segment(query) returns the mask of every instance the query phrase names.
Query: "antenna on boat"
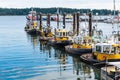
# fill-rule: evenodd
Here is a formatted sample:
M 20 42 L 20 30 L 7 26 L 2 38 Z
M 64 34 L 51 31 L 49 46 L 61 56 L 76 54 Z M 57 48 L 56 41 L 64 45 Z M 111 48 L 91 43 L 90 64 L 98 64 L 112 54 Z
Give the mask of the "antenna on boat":
M 33 7 L 31 7 L 31 11 L 33 12 Z
M 57 8 L 57 12 L 55 13 L 60 14 L 59 9 L 60 8 Z
M 114 28 L 114 18 L 116 14 L 115 12 L 116 8 L 115 4 L 115 0 L 113 0 L 113 12 L 112 23 Z
M 98 13 L 96 13 L 96 28 L 97 26 L 98 20 L 97 16 L 98 18 Z

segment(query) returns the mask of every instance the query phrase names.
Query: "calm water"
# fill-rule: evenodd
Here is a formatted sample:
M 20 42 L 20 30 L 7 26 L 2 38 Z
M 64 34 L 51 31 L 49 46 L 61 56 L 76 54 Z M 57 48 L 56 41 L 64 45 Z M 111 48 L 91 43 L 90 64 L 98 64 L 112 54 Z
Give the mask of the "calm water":
M 47 45 L 46 44 L 45 42 L 39 42 L 39 41 L 37 36 L 31 36 L 25 33 L 24 28 L 26 21 L 25 16 L 0 16 L 0 59 L 0 80 L 100 80 L 100 71 L 84 63 L 80 62 L 79 57 L 71 56 L 66 53 L 63 49 L 54 48 Z M 101 26 L 100 29 L 103 29 L 105 34 L 106 34 L 110 33 L 112 29 L 110 24 L 99 23 L 98 25 Z M 55 24 L 56 23 L 52 22 L 52 26 L 55 26 Z M 72 25 L 70 24 L 66 24 L 70 27 Z

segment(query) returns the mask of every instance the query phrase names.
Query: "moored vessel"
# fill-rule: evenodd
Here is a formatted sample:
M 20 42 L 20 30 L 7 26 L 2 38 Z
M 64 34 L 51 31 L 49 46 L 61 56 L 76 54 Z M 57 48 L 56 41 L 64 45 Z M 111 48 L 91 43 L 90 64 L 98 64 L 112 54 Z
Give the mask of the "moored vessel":
M 37 24 L 37 18 L 36 11 L 33 11 L 33 7 L 31 11 L 29 11 L 29 12 L 27 16 L 26 15 L 27 23 L 26 21 L 25 31 L 30 34 L 33 35 L 39 34 L 39 28 Z

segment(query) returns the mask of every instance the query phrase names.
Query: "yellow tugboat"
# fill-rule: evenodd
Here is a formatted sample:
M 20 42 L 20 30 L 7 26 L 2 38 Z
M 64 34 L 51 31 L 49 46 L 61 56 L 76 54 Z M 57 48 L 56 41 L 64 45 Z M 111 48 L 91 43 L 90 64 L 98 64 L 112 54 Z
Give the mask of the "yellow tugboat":
M 88 34 L 87 28 L 85 28 L 81 29 L 81 32 L 76 34 L 78 35 L 73 38 L 74 42 L 72 45 L 65 46 L 65 50 L 69 53 L 76 55 L 81 55 L 85 53 L 92 53 L 92 49 L 94 44 L 93 42 L 95 41 L 96 43 L 99 39 L 98 35 L 99 36 L 101 35 L 97 33 L 100 32 L 100 31 L 95 28 L 92 29 L 92 25 L 90 24 L 92 24 L 91 19 L 91 14 L 88 16 L 90 17 L 89 24 L 89 32 Z M 93 37 L 94 35 L 94 39 Z
M 95 44 L 95 46 L 93 54 L 93 58 L 99 61 L 103 61 L 107 59 L 109 61 L 116 61 L 120 60 L 120 44 L 116 44 L 104 43 L 97 43 L 99 44 Z
M 70 53 L 80 55 L 84 53 L 92 53 L 92 38 L 88 36 L 84 37 L 86 36 L 82 37 L 83 36 L 79 37 L 78 36 L 75 40 L 77 41 L 73 41 L 75 42 L 71 45 L 65 46 L 65 50 Z
M 106 40 L 108 41 L 105 43 L 101 43 L 95 44 L 95 47 L 93 51 L 93 58 L 99 61 L 103 61 L 107 59 L 109 61 L 118 61 L 119 60 L 120 62 L 120 31 L 113 31 L 112 36 L 110 40 Z
M 116 40 L 114 41 L 108 41 L 107 39 L 107 42 L 102 42 L 96 43 L 93 50 L 93 54 L 84 54 L 80 56 L 81 60 L 88 63 L 89 64 L 91 64 L 98 67 L 102 67 L 105 66 L 107 60 L 107 62 L 113 62 L 120 61 L 120 36 L 117 32 L 117 37 L 116 35 L 115 37 L 116 33 L 115 35 L 114 34 L 111 40 Z
M 69 34 L 70 30 L 69 32 L 65 27 L 67 27 L 65 25 L 65 21 L 66 23 L 65 18 L 66 14 L 64 12 L 63 17 L 63 27 L 59 27 L 59 22 L 58 20 L 57 22 L 57 28 L 54 29 L 54 34 L 55 34 L 53 39 L 48 42 L 49 45 L 53 46 L 57 46 L 61 47 L 72 44 L 72 40 L 70 35 Z M 58 18 L 59 21 L 59 14 L 58 15 L 57 14 Z
M 47 27 L 49 28 L 43 28 L 42 32 L 41 30 L 40 33 L 41 34 L 39 40 L 46 41 L 50 40 L 54 38 L 53 35 L 54 37 L 53 31 L 52 33 L 51 28 Z
M 72 40 L 69 35 L 69 31 L 68 31 L 65 29 L 57 29 L 56 31 L 55 29 L 55 34 L 53 39 L 49 41 L 49 43 L 47 44 L 54 46 L 62 46 L 60 47 L 67 45 L 72 44 Z
M 27 22 L 25 27 L 25 31 L 30 34 L 33 35 L 39 34 L 39 28 L 37 24 L 37 18 L 36 11 L 33 11 L 33 7 L 32 9 L 26 17 L 27 18 Z
M 52 31 L 50 30 L 52 30 L 50 26 L 50 14 L 47 15 L 47 26 L 45 27 L 43 27 L 42 22 L 42 14 L 40 14 L 40 36 L 39 40 L 46 41 L 47 41 L 53 38 L 54 35 Z

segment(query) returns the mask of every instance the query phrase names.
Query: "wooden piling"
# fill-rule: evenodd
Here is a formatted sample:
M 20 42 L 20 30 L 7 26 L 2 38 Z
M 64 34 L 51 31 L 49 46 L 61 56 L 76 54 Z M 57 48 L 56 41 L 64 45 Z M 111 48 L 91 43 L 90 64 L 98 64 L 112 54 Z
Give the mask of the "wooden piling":
M 74 12 L 73 17 L 73 32 L 75 35 L 76 23 L 76 14 Z
M 89 36 L 92 36 L 92 13 L 89 13 Z
M 42 31 L 42 14 L 40 13 L 39 15 L 40 19 L 40 23 L 39 30 Z
M 79 20 L 80 22 L 79 17 L 80 13 L 78 11 L 77 16 L 77 37 L 79 34 Z
M 50 14 L 48 14 L 47 17 L 47 26 L 50 27 Z
M 65 22 L 65 18 L 66 14 L 64 12 L 63 17 L 63 28 L 65 29 L 66 26 Z
M 59 30 L 59 14 L 57 12 L 57 27 Z

